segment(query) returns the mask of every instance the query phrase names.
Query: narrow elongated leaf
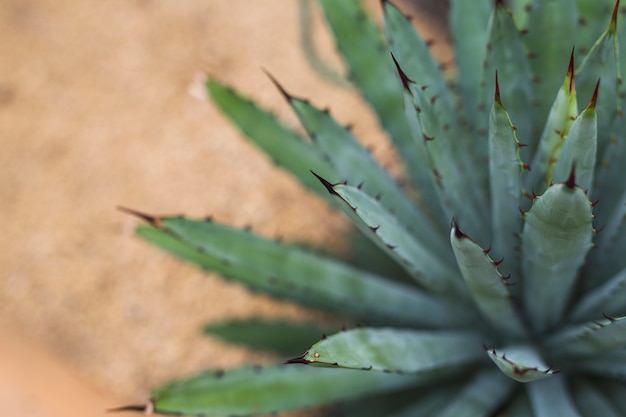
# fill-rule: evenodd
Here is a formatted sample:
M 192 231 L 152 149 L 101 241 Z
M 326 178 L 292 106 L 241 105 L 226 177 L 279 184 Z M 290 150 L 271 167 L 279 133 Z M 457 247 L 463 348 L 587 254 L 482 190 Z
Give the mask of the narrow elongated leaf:
M 527 29 L 523 38 L 529 54 L 529 65 L 534 77 L 533 89 L 538 100 L 533 102 L 537 112 L 542 118 L 537 118 L 537 123 L 543 124 L 551 105 L 550 101 L 538 99 L 542 97 L 552 98 L 557 92 L 563 77 L 563 65 L 568 59 L 578 27 L 578 13 L 575 0 L 543 0 L 530 2 L 528 17 L 525 28 Z
M 485 416 L 490 415 L 502 405 L 515 386 L 514 382 L 495 370 L 487 370 L 479 373 L 469 381 L 469 383 L 456 395 L 451 400 L 441 412 L 432 415 L 438 417 L 479 416 Z
M 415 162 L 421 159 L 417 152 L 403 109 L 402 86 L 394 68 L 381 32 L 365 11 L 359 0 L 346 0 L 339 2 L 332 0 L 320 0 L 323 10 L 340 52 L 349 68 L 349 78 L 356 85 L 375 111 L 379 121 L 396 145 L 400 153 L 405 159 L 408 172 L 415 184 L 429 184 L 428 172 Z M 423 202 L 427 205 L 432 204 L 428 201 Z
M 597 132 L 597 118 L 595 109 L 598 91 L 597 86 L 590 102 L 583 112 L 578 116 L 572 125 L 564 142 L 556 164 L 554 170 L 554 182 L 562 182 L 566 180 L 573 165 L 576 165 L 576 180 L 578 185 L 589 193 L 591 193 L 596 162 Z
M 626 338 L 626 317 L 621 317 L 617 318 L 608 318 L 570 327 L 547 339 L 547 345 L 550 349 L 559 350 L 561 355 L 570 357 L 575 356 L 598 355 L 624 345 Z
M 454 320 L 455 313 L 440 301 L 407 286 L 391 282 L 373 274 L 356 269 L 338 261 L 305 251 L 297 247 L 284 245 L 255 235 L 245 230 L 240 230 L 211 222 L 177 217 L 173 218 L 152 218 L 153 226 L 140 227 L 138 231 L 140 236 L 181 258 L 192 262 L 203 268 L 216 272 L 224 277 L 236 280 L 254 289 L 264 291 L 274 296 L 298 300 L 305 304 L 343 312 L 365 320 L 392 320 L 400 322 L 420 324 L 428 327 L 442 325 L 441 320 Z M 441 316 L 433 317 L 433 311 L 437 311 Z
M 406 270 L 425 288 L 448 297 L 459 297 L 464 294 L 464 289 L 456 271 L 451 264 L 433 255 L 424 237 L 417 237 L 403 228 L 394 215 L 383 208 L 377 200 L 369 196 L 357 187 L 340 184 L 333 185 L 320 178 L 328 188 L 329 192 L 337 198 L 345 212 L 354 220 L 358 227 L 370 236 L 384 250 L 401 263 Z
M 554 164 L 558 159 L 563 139 L 568 133 L 573 121 L 578 116 L 578 111 L 574 81 L 574 55 L 572 54 L 565 79 L 552 105 L 537 147 L 530 165 L 531 170 L 524 183 L 525 187 L 529 192 L 542 193 L 551 182 Z
M 583 417 L 577 409 L 566 384 L 565 379 L 559 376 L 544 379 L 527 384 L 526 387 L 534 417 Z
M 494 349 L 485 349 L 489 357 L 505 375 L 519 382 L 525 383 L 539 380 L 555 374 L 556 372 L 546 365 L 538 352 L 530 346 L 526 345 L 520 345 L 516 346 L 508 346 L 504 348 Z
M 496 258 L 502 258 L 506 261 L 502 266 L 503 273 L 519 276 L 519 255 L 514 249 L 519 243 L 518 237 L 522 227 L 522 218 L 517 214 L 521 205 L 522 189 L 521 176 L 524 166 L 520 158 L 520 145 L 516 135 L 515 129 L 501 100 L 497 77 L 494 103 L 491 110 L 489 122 L 489 179 L 491 200 L 492 228 L 492 255 Z
M 602 353 L 603 354 L 578 359 L 572 364 L 572 368 L 578 372 L 596 375 L 601 377 L 614 378 L 626 381 L 626 351 L 623 346 L 614 350 Z
M 481 118 L 484 112 L 478 109 L 481 102 L 481 91 L 480 86 L 485 55 L 475 51 L 486 51 L 488 36 L 488 26 L 493 2 L 489 0 L 477 0 L 469 2 L 465 0 L 452 0 L 450 7 L 450 26 L 455 53 L 455 59 L 458 69 L 459 87 L 462 96 L 468 123 L 476 130 L 483 125 Z M 486 136 L 483 132 L 483 137 L 478 136 L 474 150 L 476 155 L 486 156 Z
M 204 333 L 210 336 L 217 337 L 228 342 L 243 345 L 254 349 L 267 350 L 285 356 L 292 356 L 302 351 L 318 340 L 321 334 L 327 334 L 333 332 L 329 327 L 323 328 L 315 324 L 280 321 L 273 321 L 252 319 L 250 320 L 233 320 L 208 324 L 203 329 Z
M 303 125 L 313 140 L 334 167 L 339 177 L 335 180 L 362 184 L 361 188 L 370 195 L 381 194 L 381 204 L 394 212 L 399 221 L 406 227 L 414 228 L 416 234 L 421 235 L 433 236 L 431 243 L 434 251 L 440 256 L 444 256 L 448 251 L 441 233 L 424 211 L 417 209 L 415 205 L 391 177 L 374 159 L 371 155 L 356 139 L 349 130 L 335 121 L 327 112 L 316 108 L 306 101 L 285 94 Z
M 604 314 L 613 316 L 626 314 L 626 306 L 624 302 L 626 299 L 626 270 L 625 268 L 605 283 L 592 291 L 585 292 L 584 295 L 577 304 L 571 314 L 572 320 L 577 321 L 590 320 L 599 318 Z
M 304 363 L 315 366 L 357 369 L 386 372 L 416 373 L 420 374 L 457 373 L 464 370 L 465 365 L 475 363 L 481 359 L 481 337 L 471 332 L 459 331 L 438 331 L 404 330 L 388 328 L 375 329 L 364 328 L 340 332 L 316 343 L 301 357 L 290 361 L 294 363 Z
M 522 142 L 529 145 L 532 151 L 536 145 L 533 140 L 535 132 L 530 131 L 535 119 L 531 105 L 532 97 L 532 90 L 529 77 L 520 76 L 517 74 L 529 74 L 530 70 L 526 51 L 522 41 L 521 34 L 509 12 L 505 8 L 503 2 L 498 1 L 490 19 L 486 64 L 484 69 L 482 81 L 483 91 L 481 102 L 485 110 L 482 117 L 487 121 L 491 101 L 495 94 L 493 80 L 497 71 L 500 80 L 502 101 L 506 104 L 508 112 L 518 128 L 517 134 Z
M 154 390 L 151 403 L 156 413 L 175 414 L 223 416 L 242 416 L 254 414 L 263 414 L 303 407 L 366 395 L 370 393 L 396 389 L 409 385 L 418 381 L 414 376 L 377 373 L 364 374 L 353 370 L 338 369 L 333 372 L 316 368 L 279 365 L 262 368 L 249 367 L 231 371 L 208 371 L 192 377 L 172 382 Z
M 600 389 L 593 384 L 582 378 L 575 378 L 572 382 L 571 391 L 572 389 L 572 396 L 577 407 L 584 416 L 619 417 L 624 415 L 618 411 Z
M 211 79 L 207 81 L 206 87 L 213 101 L 220 109 L 252 142 L 266 153 L 275 163 L 288 171 L 304 185 L 318 192 L 323 191 L 319 184 L 310 174 L 310 169 L 331 177 L 335 176 L 333 169 L 324 159 L 322 154 L 313 146 L 305 141 L 294 131 L 289 129 L 279 122 L 274 116 L 259 108 L 252 102 L 240 95 L 231 88 L 215 80 Z M 322 193 L 323 197 L 327 197 L 326 193 Z
M 535 329 L 540 330 L 548 329 L 560 321 L 570 298 L 578 270 L 582 264 L 591 245 L 593 233 L 591 204 L 583 190 L 575 185 L 575 178 L 573 172 L 565 183 L 553 185 L 541 196 L 534 200 L 532 208 L 525 215 L 525 222 L 522 234 L 522 267 L 524 274 L 523 289 L 523 299 L 526 313 Z
M 462 275 L 473 297 L 475 303 L 482 315 L 492 327 L 503 334 L 519 336 L 525 334 L 525 328 L 512 302 L 511 295 L 508 290 L 505 278 L 498 272 L 496 264 L 483 249 L 462 232 L 454 222 L 450 234 L 451 245 Z

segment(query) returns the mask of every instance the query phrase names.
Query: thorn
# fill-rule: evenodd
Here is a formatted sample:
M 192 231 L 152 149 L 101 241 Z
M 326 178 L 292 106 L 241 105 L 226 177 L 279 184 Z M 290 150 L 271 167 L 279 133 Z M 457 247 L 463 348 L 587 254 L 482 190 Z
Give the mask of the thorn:
M 518 148 L 523 148 L 527 146 L 529 145 L 524 143 L 519 143 L 518 141 Z
M 573 189 L 576 187 L 576 182 L 575 171 L 576 163 L 577 162 L 573 161 L 569 176 L 563 184 L 568 188 Z
M 282 363 L 287 364 L 309 364 L 314 362 L 303 358 L 306 354 L 303 356 L 287 360 Z
M 413 83 L 414 84 L 415 82 L 409 78 L 406 74 L 401 68 L 392 52 L 391 54 L 392 58 L 397 70 L 404 89 L 412 96 L 413 96 L 412 92 L 411 92 L 409 84 Z
M 292 100 L 293 97 L 287 92 L 272 74 L 267 70 L 263 68 L 262 69 L 262 70 L 283 96 L 288 102 Z
M 162 228 L 163 225 L 159 217 L 147 214 L 136 210 L 121 206 L 117 206 L 117 209 L 122 212 L 132 215 L 139 218 L 156 227 Z
M 504 107 L 504 106 L 501 100 L 500 93 L 500 91 L 498 79 L 498 73 L 496 70 L 495 77 L 495 94 L 494 101 L 498 103 L 503 109 Z
M 603 312 L 602 311 L 602 316 L 611 322 L 611 323 L 616 321 L 617 320 L 613 317 L 608 316 L 608 315 Z
M 571 54 L 567 73 L 566 77 L 569 81 L 569 89 L 570 95 L 574 90 L 574 77 L 575 79 L 574 72 L 574 57 L 575 47 L 573 47 L 572 50 Z
M 617 29 L 617 21 L 618 17 L 620 0 L 617 0 L 614 7 L 609 27 L 609 31 L 613 33 L 615 33 Z
M 457 239 L 468 238 L 468 237 L 465 233 L 461 231 L 455 218 L 452 218 L 451 224 L 451 228 L 454 232 L 454 234 Z
M 599 87 L 600 83 L 600 79 L 599 78 L 595 87 L 594 92 L 591 99 L 589 105 L 588 103 L 587 109 L 595 109 L 596 105 Z
M 338 195 L 337 193 L 334 189 L 334 185 L 329 182 L 311 170 L 310 172 L 318 179 L 331 195 Z
M 105 410 L 109 413 L 124 412 L 128 411 L 135 412 L 141 412 L 147 414 L 152 414 L 154 411 L 154 405 L 152 399 L 145 404 L 135 405 L 131 405 L 114 408 Z
M 492 261 L 492 263 L 493 263 L 495 267 L 497 267 L 504 261 L 504 257 L 498 261 Z

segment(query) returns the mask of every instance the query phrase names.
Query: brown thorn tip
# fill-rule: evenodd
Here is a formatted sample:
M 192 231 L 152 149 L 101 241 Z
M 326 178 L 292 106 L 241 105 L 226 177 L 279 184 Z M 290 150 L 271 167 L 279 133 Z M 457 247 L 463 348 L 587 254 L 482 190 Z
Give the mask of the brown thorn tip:
M 617 0 L 614 7 L 612 15 L 611 20 L 610 26 L 613 32 L 616 31 L 617 27 L 617 19 L 618 17 L 620 0 Z
M 416 83 L 412 80 L 411 80 L 401 68 L 393 53 L 391 53 L 391 56 L 399 75 L 404 89 L 412 95 L 412 93 L 410 90 L 409 84 L 414 83 Z
M 459 239 L 468 237 L 467 236 L 467 235 L 461 231 L 455 218 L 452 218 L 451 225 L 451 227 L 454 231 L 455 237 Z
M 501 100 L 499 83 L 498 78 L 498 73 L 496 70 L 495 77 L 495 92 L 494 99 L 500 106 L 504 107 L 502 102 Z
M 334 189 L 334 185 L 313 171 L 309 171 L 318 179 L 331 195 L 338 195 L 337 193 Z
M 299 357 L 291 359 L 285 361 L 284 364 L 308 364 L 312 362 L 312 361 L 306 359 L 305 360 L 303 356 L 301 357 Z
M 592 97 L 588 106 L 589 109 L 595 109 L 597 101 L 598 94 L 600 82 L 600 79 L 598 79 Z
M 571 54 L 568 68 L 567 77 L 569 80 L 569 91 L 571 94 L 574 88 L 574 70 L 575 72 L 574 65 L 574 57 L 575 47 L 573 47 L 572 50 Z
M 132 215 L 141 219 L 154 226 L 158 227 L 162 226 L 160 219 L 156 216 L 151 215 L 132 209 L 122 206 L 117 206 L 118 210 L 124 213 Z
M 291 100 L 292 97 L 283 87 L 271 73 L 267 70 L 263 68 L 262 69 L 262 70 L 283 96 L 287 101 Z
M 145 404 L 135 405 L 131 405 L 113 408 L 111 409 L 107 409 L 106 412 L 110 413 L 125 412 L 129 411 L 130 412 L 140 412 L 148 414 L 152 414 L 153 407 L 152 402 Z
M 571 189 L 572 189 L 576 187 L 576 178 L 575 173 L 576 163 L 577 162 L 573 161 L 569 175 L 565 182 L 563 184 L 567 187 Z

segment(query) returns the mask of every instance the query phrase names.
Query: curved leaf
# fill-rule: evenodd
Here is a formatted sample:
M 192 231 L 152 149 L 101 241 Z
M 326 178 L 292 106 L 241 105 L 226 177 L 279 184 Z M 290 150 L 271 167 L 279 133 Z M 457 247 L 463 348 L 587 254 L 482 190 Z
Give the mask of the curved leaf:
M 545 364 L 536 350 L 529 346 L 525 345 L 509 346 L 500 349 L 485 349 L 489 357 L 505 375 L 519 382 L 527 383 L 548 377 L 557 373 Z
M 533 412 L 534 417 L 583 417 L 577 409 L 563 378 L 557 376 L 525 384 Z

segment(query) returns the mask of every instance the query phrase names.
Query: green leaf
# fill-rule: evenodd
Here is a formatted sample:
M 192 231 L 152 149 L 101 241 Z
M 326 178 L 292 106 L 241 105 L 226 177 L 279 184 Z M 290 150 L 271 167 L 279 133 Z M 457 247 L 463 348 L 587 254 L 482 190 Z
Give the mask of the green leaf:
M 493 79 L 497 71 L 500 82 L 500 91 L 502 102 L 506 103 L 508 113 L 515 122 L 518 129 L 517 134 L 521 141 L 529 145 L 532 150 L 535 146 L 534 140 L 535 134 L 531 129 L 535 122 L 535 115 L 531 105 L 532 99 L 532 90 L 529 77 L 530 71 L 526 50 L 523 44 L 521 35 L 511 15 L 505 8 L 502 2 L 498 1 L 490 19 L 486 62 L 482 79 L 483 93 L 481 97 L 481 104 L 485 108 L 484 115 L 486 122 L 489 110 L 488 106 L 495 94 Z
M 626 307 L 623 302 L 626 298 L 626 269 L 625 268 L 602 285 L 594 290 L 585 292 L 575 306 L 571 314 L 571 319 L 578 322 L 591 319 L 600 318 L 602 314 L 613 315 L 621 315 L 626 314 Z
M 583 189 L 590 193 L 593 182 L 596 160 L 597 134 L 597 118 L 595 108 L 597 96 L 597 88 L 590 102 L 583 112 L 579 115 L 571 126 L 568 134 L 564 142 L 554 169 L 554 182 L 565 182 L 573 166 L 576 165 L 576 182 Z
M 370 195 L 381 194 L 380 202 L 388 210 L 392 210 L 405 227 L 413 227 L 415 234 L 433 236 L 431 243 L 433 248 L 440 256 L 446 253 L 448 249 L 440 229 L 436 228 L 431 220 L 424 211 L 417 209 L 415 204 L 408 198 L 406 194 L 390 176 L 374 159 L 371 155 L 356 139 L 349 130 L 335 121 L 327 111 L 319 110 L 306 101 L 290 96 L 284 91 L 286 97 L 315 144 L 329 160 L 339 176 L 336 180 L 362 184 L 361 188 Z
M 526 387 L 533 412 L 533 417 L 583 417 L 576 408 L 571 395 L 565 383 L 564 378 L 557 376 L 552 377 L 526 384 Z
M 272 351 L 283 356 L 292 356 L 302 351 L 319 339 L 320 335 L 336 331 L 329 328 L 321 328 L 317 324 L 280 321 L 271 321 L 255 319 L 248 320 L 233 320 L 207 324 L 203 330 L 205 334 L 219 338 L 230 343 L 239 344 L 255 349 Z
M 350 78 L 373 108 L 382 126 L 389 134 L 398 149 L 400 155 L 404 157 L 409 174 L 414 183 L 420 185 L 429 183 L 428 172 L 413 162 L 421 159 L 413 142 L 411 133 L 403 109 L 402 87 L 380 30 L 367 14 L 360 1 L 356 0 L 320 0 L 328 24 L 332 31 L 339 50 L 349 68 Z
M 331 336 L 313 345 L 302 357 L 291 360 L 295 363 L 304 363 L 315 366 L 345 368 L 378 371 L 387 373 L 392 372 L 425 374 L 456 373 L 463 371 L 465 366 L 478 362 L 482 357 L 480 336 L 472 332 L 458 331 L 439 331 L 405 330 L 386 328 L 377 329 L 364 328 L 341 332 Z
M 537 147 L 530 165 L 531 170 L 524 183 L 526 189 L 533 192 L 540 193 L 551 183 L 554 164 L 558 159 L 563 139 L 567 135 L 574 120 L 578 116 L 578 111 L 574 81 L 574 59 L 572 54 L 569 64 L 567 74 L 561 87 L 558 92 L 555 100 L 552 105 Z
M 624 416 L 611 403 L 609 400 L 599 388 L 585 379 L 579 378 L 573 379 L 571 388 L 572 392 L 572 396 L 577 407 L 583 415 L 588 416 L 617 417 Z
M 443 325 L 446 320 L 456 321 L 454 312 L 442 302 L 405 285 L 391 282 L 379 276 L 353 268 L 341 262 L 257 236 L 245 230 L 236 229 L 208 221 L 177 218 L 153 218 L 153 226 L 140 227 L 138 231 L 140 236 L 177 256 L 201 267 L 218 273 L 224 277 L 236 280 L 256 290 L 264 291 L 274 296 L 293 299 L 308 305 L 343 312 L 364 320 L 394 321 L 400 323 L 420 325 L 429 327 Z
M 248 367 L 226 372 L 218 371 L 209 371 L 184 379 L 172 382 L 154 390 L 152 396 L 152 402 L 155 413 L 222 416 L 243 416 L 253 414 L 263 414 L 305 407 L 338 400 L 359 397 L 375 392 L 394 390 L 416 382 L 417 378 L 407 375 L 393 375 L 381 373 L 364 373 L 351 370 L 338 369 L 333 371 L 308 367 L 274 365 L 266 367 Z
M 454 222 L 450 234 L 450 241 L 461 273 L 473 297 L 475 303 L 482 315 L 493 328 L 504 334 L 519 336 L 525 334 L 525 328 L 514 306 L 508 289 L 506 279 L 497 271 L 497 265 L 484 250 L 460 230 Z
M 557 372 L 548 367 L 535 349 L 527 345 L 519 345 L 515 346 L 508 346 L 504 348 L 493 349 L 486 349 L 489 358 L 496 364 L 503 374 L 514 380 L 524 383 L 535 381 L 554 375 Z
M 357 187 L 340 184 L 333 185 L 322 179 L 328 188 L 330 193 L 336 197 L 341 204 L 342 209 L 348 214 L 359 228 L 370 236 L 378 245 L 403 266 L 420 285 L 433 292 L 444 295 L 448 298 L 458 297 L 464 297 L 466 291 L 458 277 L 458 272 L 453 268 L 452 260 L 448 261 L 434 256 L 425 236 L 416 236 L 401 225 L 393 214 L 386 210 L 376 199 L 369 196 Z
M 438 417 L 485 416 L 491 415 L 505 402 L 515 385 L 511 380 L 503 376 L 500 372 L 492 370 L 487 370 L 479 373 L 456 395 L 452 398 L 443 410 L 435 414 Z
M 626 338 L 626 317 L 621 317 L 617 318 L 607 318 L 569 327 L 548 338 L 545 345 L 552 350 L 559 350 L 561 357 L 576 357 L 594 355 L 598 355 L 624 345 Z
M 573 40 L 578 29 L 578 13 L 575 0 L 536 0 L 531 3 L 526 27 L 527 31 L 523 39 L 529 54 L 529 65 L 534 77 L 533 89 L 535 97 L 539 99 L 532 104 L 536 107 L 536 113 L 542 116 L 536 122 L 543 124 L 550 108 L 551 103 L 546 100 L 540 100 L 541 97 L 551 98 L 558 91 L 563 75 L 563 65 L 568 59 L 572 48 L 575 44 Z
M 616 349 L 603 353 L 600 355 L 591 356 L 579 359 L 572 364 L 572 370 L 581 373 L 596 375 L 600 377 L 619 379 L 626 382 L 626 351 L 622 345 Z
M 310 174 L 311 170 L 330 176 L 334 176 L 334 170 L 324 159 L 322 154 L 313 146 L 305 141 L 296 133 L 279 122 L 274 116 L 259 108 L 252 102 L 240 95 L 231 88 L 215 80 L 211 79 L 207 81 L 206 86 L 213 101 L 226 116 L 257 146 L 261 149 L 277 164 L 289 172 L 304 185 L 319 193 L 324 190 Z M 326 198 L 326 193 L 322 193 Z
M 518 236 L 522 228 L 522 218 L 518 215 L 523 193 L 521 180 L 521 176 L 524 166 L 520 158 L 520 145 L 513 125 L 499 95 L 499 86 L 496 84 L 496 96 L 491 110 L 489 122 L 489 179 L 491 200 L 492 228 L 492 256 L 502 258 L 506 261 L 502 266 L 503 273 L 519 276 L 519 257 L 514 248 L 519 244 Z
M 524 277 L 522 292 L 526 314 L 535 330 L 545 330 L 560 322 L 571 296 L 578 270 L 582 264 L 588 251 L 591 247 L 593 233 L 591 204 L 583 190 L 574 184 L 575 180 L 573 173 L 566 183 L 553 185 L 541 196 L 534 200 L 532 208 L 524 215 L 525 222 L 522 234 L 522 266 Z

